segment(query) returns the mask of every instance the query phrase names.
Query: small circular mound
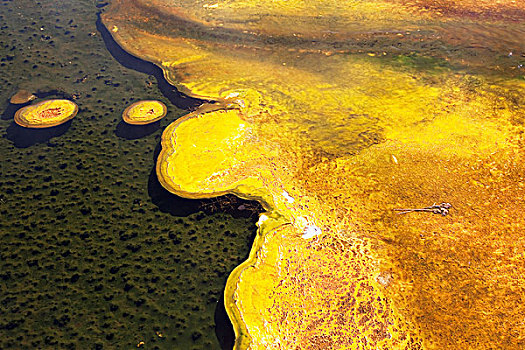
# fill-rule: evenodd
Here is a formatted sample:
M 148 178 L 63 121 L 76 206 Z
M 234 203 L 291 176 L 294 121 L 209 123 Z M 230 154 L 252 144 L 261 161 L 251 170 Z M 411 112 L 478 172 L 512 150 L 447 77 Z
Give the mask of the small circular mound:
M 14 95 L 10 98 L 10 103 L 13 104 L 24 104 L 33 100 L 37 97 L 36 96 L 28 91 L 23 89 L 21 89 Z
M 152 123 L 161 119 L 167 114 L 167 108 L 165 104 L 159 101 L 153 100 L 145 100 L 136 102 L 129 106 L 125 109 L 122 116 L 124 121 L 129 124 L 136 125 L 143 125 L 147 124 Z
M 72 101 L 64 99 L 54 99 L 40 102 L 39 103 L 22 108 L 15 113 L 14 120 L 18 125 L 29 128 L 43 128 L 55 126 L 62 124 L 71 119 L 78 113 L 78 106 Z

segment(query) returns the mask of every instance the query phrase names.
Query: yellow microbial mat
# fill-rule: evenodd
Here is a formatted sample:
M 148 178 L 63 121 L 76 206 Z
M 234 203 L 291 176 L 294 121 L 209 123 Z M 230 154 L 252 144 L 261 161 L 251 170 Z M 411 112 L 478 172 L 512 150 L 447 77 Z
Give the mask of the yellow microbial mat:
M 78 107 L 73 101 L 62 99 L 57 99 L 53 100 L 47 100 L 22 108 L 15 113 L 14 120 L 20 126 L 31 128 L 44 128 L 59 125 L 73 118 L 78 113 Z
M 166 106 L 162 102 L 153 100 L 145 100 L 136 102 L 126 108 L 123 113 L 123 119 L 127 124 L 142 125 L 152 123 L 161 119 L 167 114 L 167 110 Z
M 178 195 L 196 199 L 229 193 L 260 201 L 266 209 L 258 221 L 258 231 L 249 259 L 231 273 L 225 291 L 225 306 L 234 325 L 237 349 L 513 349 L 525 348 L 525 162 L 525 71 L 525 3 L 518 1 L 404 1 L 400 0 L 344 1 L 264 1 L 114 0 L 101 19 L 125 50 L 158 65 L 172 84 L 187 94 L 217 101 L 173 122 L 164 132 L 156 173 L 164 187 Z

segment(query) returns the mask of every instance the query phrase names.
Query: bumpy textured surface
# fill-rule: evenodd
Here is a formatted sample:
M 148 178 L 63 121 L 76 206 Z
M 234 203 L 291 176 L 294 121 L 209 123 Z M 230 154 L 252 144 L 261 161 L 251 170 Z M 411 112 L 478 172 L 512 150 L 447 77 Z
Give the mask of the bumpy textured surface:
M 416 1 L 311 1 L 223 1 L 219 2 L 115 0 L 102 20 L 125 50 L 162 66 L 168 79 L 186 93 L 219 101 L 178 120 L 165 130 L 156 174 L 168 190 L 187 197 L 203 197 L 229 193 L 260 200 L 267 209 L 249 259 L 231 274 L 225 293 L 226 305 L 237 332 L 237 348 L 358 349 L 471 349 L 514 348 L 525 345 L 525 327 L 515 319 L 524 312 L 523 201 L 525 197 L 523 135 L 525 85 L 522 68 L 525 28 L 524 5 L 511 1 L 490 2 Z M 399 215 L 392 209 L 423 207 L 446 201 L 455 205 L 448 217 L 421 212 Z M 308 241 L 300 237 L 309 228 L 319 228 L 322 233 Z
M 145 342 L 141 349 L 221 349 L 214 329 L 222 336 L 230 333 L 223 326 L 221 301 L 227 275 L 246 258 L 251 246 L 256 218 L 248 219 L 250 203 L 237 201 L 231 196 L 219 199 L 185 200 L 172 195 L 161 187 L 155 174 L 155 162 L 162 129 L 187 111 L 180 110 L 162 93 L 156 78 L 126 67 L 116 60 L 122 58 L 111 49 L 116 47 L 97 21 L 97 13 L 106 1 L 81 0 L 61 2 L 54 0 L 40 0 L 38 7 L 33 0 L 0 1 L 0 41 L 0 111 L 0 281 L 0 350 L 63 349 L 138 349 L 137 344 Z M 8 99 L 21 89 L 49 98 L 71 96 L 80 108 L 76 119 L 55 127 L 39 129 L 22 128 L 13 122 L 13 115 L 20 106 L 11 106 Z M 170 116 L 146 127 L 129 126 L 122 122 L 122 110 L 134 102 L 149 99 L 159 100 L 169 106 Z M 232 212 L 242 205 L 244 209 L 234 212 L 235 217 L 222 211 Z M 149 64 L 144 63 L 139 70 L 147 71 Z

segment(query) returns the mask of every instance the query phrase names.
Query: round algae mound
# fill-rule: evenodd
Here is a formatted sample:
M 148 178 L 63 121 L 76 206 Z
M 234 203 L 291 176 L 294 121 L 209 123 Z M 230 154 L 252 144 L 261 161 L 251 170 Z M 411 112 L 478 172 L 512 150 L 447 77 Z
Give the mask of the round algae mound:
M 14 121 L 21 126 L 31 128 L 45 128 L 59 125 L 73 118 L 78 113 L 78 106 L 72 101 L 64 99 L 54 99 L 40 102 L 36 104 L 25 107 L 17 111 L 14 117 Z
M 11 97 L 10 102 L 10 103 L 15 104 L 24 104 L 31 101 L 35 99 L 36 97 L 35 95 L 26 90 L 20 89 L 16 94 Z
M 161 119 L 167 114 L 167 108 L 165 104 L 159 101 L 153 100 L 142 100 L 134 103 L 126 108 L 123 113 L 123 119 L 126 123 L 136 125 L 143 125 L 147 124 L 152 123 Z

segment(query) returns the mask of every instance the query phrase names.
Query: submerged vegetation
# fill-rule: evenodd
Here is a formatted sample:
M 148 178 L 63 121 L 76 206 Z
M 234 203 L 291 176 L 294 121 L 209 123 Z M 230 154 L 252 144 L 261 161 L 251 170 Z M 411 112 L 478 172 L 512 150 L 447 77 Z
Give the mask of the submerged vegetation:
M 133 349 L 142 341 L 146 349 L 220 349 L 222 344 L 228 349 L 230 325 L 222 307 L 222 295 L 227 276 L 248 254 L 255 228 L 256 215 L 236 209 L 242 205 L 259 210 L 253 203 L 228 199 L 186 200 L 170 194 L 159 185 L 154 170 L 162 129 L 185 112 L 177 107 L 186 108 L 199 101 L 181 99 L 165 81 L 158 80 L 153 65 L 134 61 L 119 52 L 98 21 L 97 12 L 106 7 L 106 1 L 77 0 L 64 2 L 14 0 L 0 2 L 0 84 L 0 150 L 0 349 Z M 13 121 L 14 114 L 24 105 L 12 105 L 8 100 L 21 89 L 27 90 L 25 103 L 57 98 L 73 100 L 80 108 L 75 118 L 61 125 L 39 129 L 23 128 Z M 157 99 L 170 107 L 165 119 L 146 126 L 128 125 L 122 121 L 122 111 L 135 101 Z

